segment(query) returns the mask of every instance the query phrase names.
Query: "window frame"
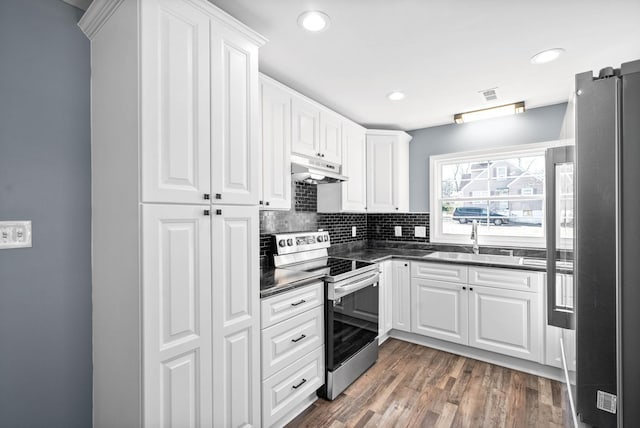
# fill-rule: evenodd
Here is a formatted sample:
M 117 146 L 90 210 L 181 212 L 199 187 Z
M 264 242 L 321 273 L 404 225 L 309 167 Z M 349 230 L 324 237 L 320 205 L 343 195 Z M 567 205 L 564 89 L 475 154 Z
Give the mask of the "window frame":
M 469 236 L 456 234 L 447 234 L 442 231 L 442 210 L 440 202 L 442 189 L 442 165 L 460 162 L 470 162 L 495 158 L 517 157 L 537 155 L 549 148 L 568 144 L 566 140 L 554 140 L 545 142 L 495 147 L 488 149 L 458 152 L 429 156 L 430 174 L 429 196 L 430 204 L 430 239 L 432 243 L 472 245 Z M 483 245 L 509 247 L 540 248 L 546 248 L 546 193 L 541 195 L 520 196 L 505 198 L 507 200 L 526 200 L 542 198 L 542 237 L 504 236 L 479 234 L 479 243 Z M 560 243 L 561 244 L 570 245 L 570 242 Z M 545 180 L 547 175 L 545 170 Z

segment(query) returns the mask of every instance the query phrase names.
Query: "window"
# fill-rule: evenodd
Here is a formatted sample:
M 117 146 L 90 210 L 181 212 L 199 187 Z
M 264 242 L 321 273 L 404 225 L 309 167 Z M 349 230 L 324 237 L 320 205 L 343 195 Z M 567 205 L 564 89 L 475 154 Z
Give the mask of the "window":
M 432 156 L 430 160 L 431 186 L 431 237 L 433 242 L 470 244 L 470 224 L 476 219 L 479 224 L 480 243 L 486 245 L 505 245 L 537 247 L 545 247 L 544 226 L 545 150 L 558 142 L 508 147 L 497 149 Z

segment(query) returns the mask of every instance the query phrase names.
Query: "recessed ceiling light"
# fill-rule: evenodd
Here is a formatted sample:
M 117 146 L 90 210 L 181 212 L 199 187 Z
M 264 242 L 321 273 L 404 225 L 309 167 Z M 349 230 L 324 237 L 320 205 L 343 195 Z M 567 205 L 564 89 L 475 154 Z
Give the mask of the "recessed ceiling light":
M 387 95 L 387 98 L 392 101 L 397 101 L 401 100 L 405 98 L 405 94 L 403 92 L 399 91 L 393 91 Z
M 542 64 L 550 62 L 556 59 L 566 51 L 562 48 L 553 48 L 538 53 L 532 57 L 531 56 L 530 62 L 533 64 Z
M 330 24 L 330 20 L 329 16 L 322 12 L 318 11 L 308 11 L 301 14 L 298 18 L 298 24 L 305 29 L 311 32 L 320 32 L 326 30 Z

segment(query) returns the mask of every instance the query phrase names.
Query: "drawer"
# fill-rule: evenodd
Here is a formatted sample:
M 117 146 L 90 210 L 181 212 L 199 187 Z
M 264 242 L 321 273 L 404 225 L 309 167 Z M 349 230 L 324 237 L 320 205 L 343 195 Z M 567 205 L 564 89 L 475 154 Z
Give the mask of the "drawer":
M 318 282 L 311 285 L 295 289 L 270 297 L 261 300 L 261 328 L 266 328 L 284 320 L 304 312 L 315 307 L 322 305 L 324 300 L 324 282 Z
M 442 263 L 420 262 L 413 262 L 411 265 L 411 276 L 417 278 L 458 283 L 466 283 L 468 267 L 466 265 Z
M 262 379 L 267 378 L 283 368 L 298 360 L 302 356 L 323 345 L 324 341 L 324 307 L 320 306 L 262 330 Z
M 325 369 L 324 356 L 324 346 L 318 348 L 284 369 L 262 382 L 262 418 L 263 426 L 267 427 L 271 426 L 286 415 L 324 384 Z
M 469 267 L 469 284 L 525 291 L 534 292 L 540 291 L 543 280 L 543 273 L 539 272 L 509 269 L 474 267 Z

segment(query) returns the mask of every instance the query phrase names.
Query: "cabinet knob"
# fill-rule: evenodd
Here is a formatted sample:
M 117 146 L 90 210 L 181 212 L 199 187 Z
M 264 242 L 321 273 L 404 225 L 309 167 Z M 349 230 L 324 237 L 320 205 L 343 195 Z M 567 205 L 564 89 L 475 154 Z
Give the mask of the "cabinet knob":
M 210 194 L 206 193 L 204 195 L 204 200 L 210 200 Z
M 405 263 L 404 266 L 407 267 L 408 267 L 408 264 Z
M 263 205 L 263 201 L 261 199 L 259 202 L 259 205 Z
M 473 288 L 471 287 L 468 289 L 471 291 L 473 291 Z
M 399 210 L 399 208 L 397 207 L 395 207 L 395 210 Z
M 267 205 L 265 206 L 269 206 L 270 204 L 270 203 L 268 200 L 265 204 Z
M 216 215 L 222 215 L 222 211 L 221 209 L 217 209 L 216 211 Z
M 209 216 L 210 214 L 210 210 L 204 210 L 204 214 L 205 216 Z
M 321 153 L 317 153 L 317 156 L 320 157 L 321 157 Z
M 325 156 L 325 154 L 321 154 L 321 157 L 324 158 Z
M 464 286 L 463 285 L 462 290 L 466 290 L 466 286 Z
M 220 200 L 222 199 L 222 195 L 220 193 L 216 193 L 215 195 L 215 199 Z

